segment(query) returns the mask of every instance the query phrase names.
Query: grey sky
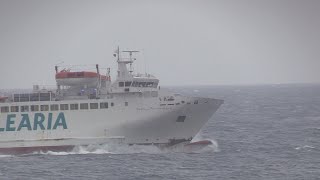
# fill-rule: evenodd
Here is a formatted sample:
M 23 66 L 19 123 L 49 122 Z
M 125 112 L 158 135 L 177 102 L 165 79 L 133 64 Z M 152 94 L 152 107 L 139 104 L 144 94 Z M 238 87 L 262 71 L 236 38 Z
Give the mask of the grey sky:
M 9 88 L 28 88 L 35 84 L 54 85 L 54 66 L 63 60 L 65 65 L 76 64 L 98 64 L 102 67 L 111 67 L 114 73 L 116 69 L 116 63 L 112 56 L 114 49 L 119 45 L 124 48 L 143 50 L 139 57 L 136 68 L 143 73 L 145 64 L 148 72 L 159 77 L 161 85 L 257 84 L 278 83 L 320 83 L 320 1 L 314 0 L 229 0 L 159 1 L 147 0 L 143 1 L 95 0 L 80 1 L 60 0 L 51 1 L 45 0 L 0 0 L 0 89 Z

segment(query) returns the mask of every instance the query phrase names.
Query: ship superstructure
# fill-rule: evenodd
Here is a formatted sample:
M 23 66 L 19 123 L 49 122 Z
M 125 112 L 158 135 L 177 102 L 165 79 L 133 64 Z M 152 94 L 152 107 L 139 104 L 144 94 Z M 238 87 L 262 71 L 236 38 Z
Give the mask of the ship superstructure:
M 110 68 L 105 75 L 101 75 L 98 64 L 95 72 L 89 71 L 73 71 L 55 66 L 57 86 L 56 90 L 44 90 L 35 85 L 32 93 L 25 93 L 13 94 L 7 97 L 0 97 L 0 153 L 24 153 L 36 150 L 49 151 L 67 151 L 76 146 L 84 146 L 92 144 L 102 144 L 112 142 L 131 144 L 153 144 L 162 147 L 175 145 L 181 143 L 189 143 L 217 110 L 224 101 L 210 98 L 186 97 L 160 89 L 159 81 L 155 76 L 148 74 L 134 74 L 132 67 L 135 59 L 132 55 L 138 51 L 122 51 L 118 48 L 115 54 L 118 65 L 117 78 L 111 83 Z M 127 58 L 122 57 L 122 53 L 128 54 Z

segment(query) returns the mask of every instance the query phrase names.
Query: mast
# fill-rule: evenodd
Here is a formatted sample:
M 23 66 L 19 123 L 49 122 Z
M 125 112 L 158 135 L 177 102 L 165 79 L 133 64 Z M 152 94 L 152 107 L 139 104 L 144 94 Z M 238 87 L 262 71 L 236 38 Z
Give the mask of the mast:
M 120 50 L 119 46 L 118 46 L 116 54 L 113 55 L 116 56 L 117 54 L 118 71 L 118 78 L 124 79 L 128 77 L 132 76 L 132 71 L 133 73 L 132 64 L 134 59 L 135 61 L 135 58 L 132 58 L 133 53 L 140 52 L 138 51 L 133 50 L 121 51 L 121 52 L 125 53 L 129 53 L 129 60 L 124 60 L 121 58 L 120 57 Z M 130 69 L 128 72 L 127 66 L 125 65 L 130 64 Z
M 120 49 L 118 45 L 117 52 L 117 61 L 120 61 Z
M 132 65 L 133 61 L 137 59 L 133 58 L 132 57 L 133 53 L 136 53 L 140 51 L 132 50 L 126 50 L 128 51 L 123 51 L 121 52 L 129 53 L 129 62 L 128 62 L 130 65 L 130 67 L 129 72 L 131 76 L 133 71 Z
M 98 96 L 100 91 L 101 85 L 101 78 L 99 69 L 99 65 L 97 63 L 96 65 L 97 75 L 98 81 L 96 93 L 96 96 Z
M 61 86 L 57 83 L 57 94 L 60 95 Z M 59 71 L 58 68 L 58 66 L 55 66 L 56 75 Z

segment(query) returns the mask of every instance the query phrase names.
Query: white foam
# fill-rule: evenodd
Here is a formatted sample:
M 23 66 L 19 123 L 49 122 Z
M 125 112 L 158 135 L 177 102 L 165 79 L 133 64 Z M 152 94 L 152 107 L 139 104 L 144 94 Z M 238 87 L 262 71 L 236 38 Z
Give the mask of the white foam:
M 0 158 L 3 158 L 12 157 L 12 155 L 0 155 Z
M 68 152 L 55 152 L 51 151 L 45 152 L 35 152 L 34 154 L 51 155 L 62 156 L 67 155 L 84 154 L 108 154 L 111 153 L 104 148 L 105 147 L 100 147 L 103 145 L 91 145 L 89 146 L 76 146 L 72 151 Z
M 162 152 L 158 147 L 151 145 L 132 145 L 132 146 L 125 144 L 104 144 L 102 145 L 79 146 L 76 146 L 72 151 L 68 152 L 54 152 L 50 151 L 46 152 L 36 152 L 32 154 L 51 155 L 61 156 L 65 155 L 86 154 L 127 154 L 142 153 L 153 154 L 157 154 Z
M 316 148 L 315 147 L 307 145 L 306 145 L 304 146 L 303 147 L 303 148 L 312 149 Z
M 189 153 L 188 148 L 183 146 L 179 146 L 176 148 L 170 148 L 172 147 L 164 148 L 159 148 L 158 146 L 152 145 L 133 145 L 113 143 L 110 143 L 106 144 L 98 145 L 80 146 L 76 146 L 72 151 L 68 152 L 55 152 L 51 151 L 45 152 L 34 152 L 33 154 L 49 155 L 62 156 L 66 155 L 87 154 L 135 154 L 140 153 L 151 154 L 155 154 L 175 152 L 185 152 Z M 198 150 L 194 151 L 191 151 L 191 153 L 215 152 L 219 151 L 217 140 L 205 138 L 202 136 L 202 132 L 201 132 L 197 134 L 197 136 L 191 141 L 193 142 L 205 140 L 209 140 L 213 143 L 203 148 L 199 146 Z M 197 149 L 196 147 L 193 149 Z
M 209 145 L 202 150 L 200 151 L 203 152 L 203 151 L 206 152 L 210 151 L 214 152 L 218 152 L 220 151 L 219 148 L 217 141 L 215 139 L 209 138 L 204 137 L 202 131 L 200 131 L 192 140 L 191 142 L 194 142 L 206 140 L 213 142 L 211 143 L 213 144 Z
M 311 149 L 315 149 L 315 147 L 307 145 L 303 145 L 305 146 L 301 146 L 294 148 L 297 150 L 306 150 L 310 151 Z

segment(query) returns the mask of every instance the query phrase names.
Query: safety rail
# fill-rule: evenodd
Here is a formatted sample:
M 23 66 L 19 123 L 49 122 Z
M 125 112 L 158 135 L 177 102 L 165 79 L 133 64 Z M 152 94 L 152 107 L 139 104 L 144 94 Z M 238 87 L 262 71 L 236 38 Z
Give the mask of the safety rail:
M 13 94 L 12 97 L 12 101 L 15 102 L 23 102 L 40 101 L 53 101 L 55 98 L 55 93 L 49 92 L 44 93 L 39 92 L 41 93 L 29 93 L 17 94 Z

